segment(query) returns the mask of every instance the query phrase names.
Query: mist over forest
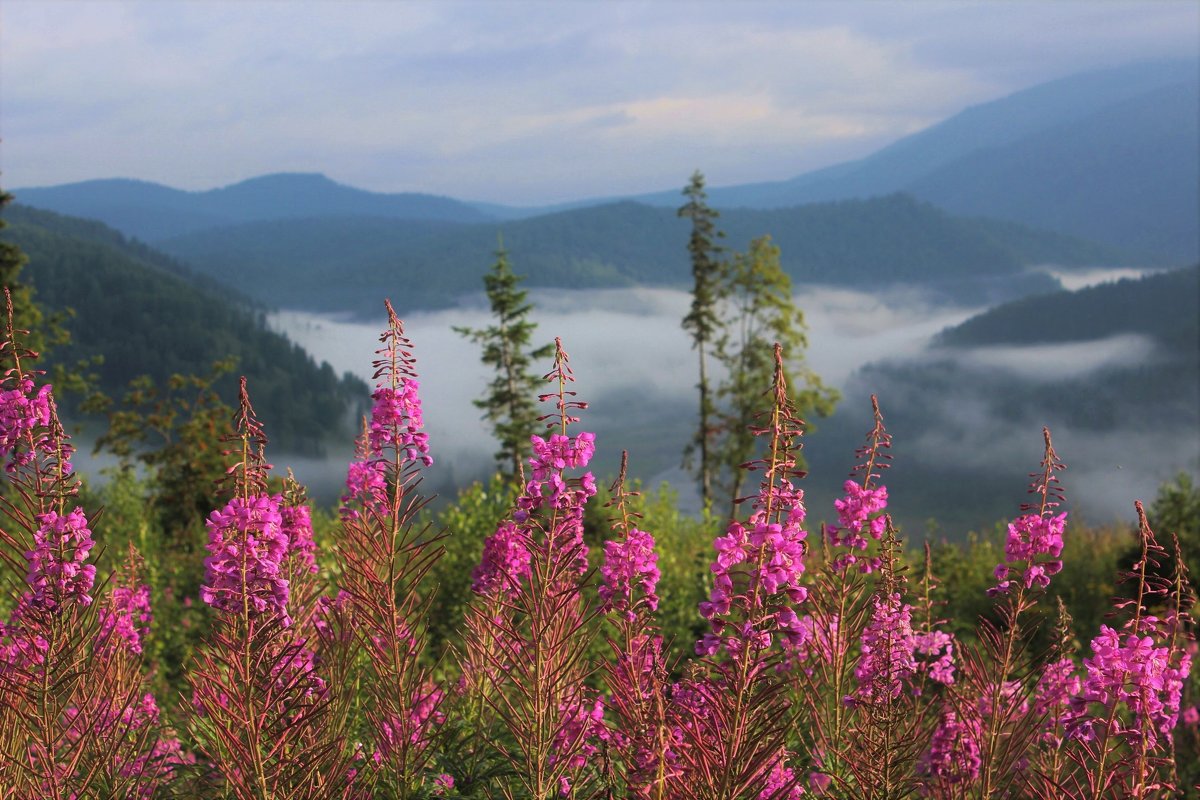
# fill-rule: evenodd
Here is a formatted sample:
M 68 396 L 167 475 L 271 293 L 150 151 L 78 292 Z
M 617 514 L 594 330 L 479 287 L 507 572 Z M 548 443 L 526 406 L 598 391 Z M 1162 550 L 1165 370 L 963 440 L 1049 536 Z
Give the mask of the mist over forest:
M 1054 385 L 1068 378 L 1089 386 L 1110 372 L 1153 361 L 1158 346 L 1148 335 L 1126 334 L 1069 343 L 971 347 L 950 351 L 932 344 L 940 332 L 971 319 L 986 307 L 956 305 L 917 290 L 870 293 L 837 288 L 802 286 L 794 296 L 809 325 L 808 365 L 844 395 L 833 418 L 816 420 L 804 446 L 811 472 L 804 482 L 814 519 L 832 519 L 832 505 L 870 423 L 870 394 L 876 393 L 895 439 L 895 470 L 887 475 L 896 518 L 919 534 L 935 519 L 942 534 L 958 538 L 968 530 L 984 530 L 1021 502 L 1028 476 L 1041 457 L 1041 426 L 1050 425 L 1063 460 L 1081 465 L 1064 476 L 1072 507 L 1097 524 L 1132 517 L 1132 497 L 1152 497 L 1159 485 L 1182 470 L 1200 470 L 1196 441 L 1178 434 L 1179 427 L 1198 424 L 1185 411 L 1192 398 L 1176 398 L 1183 414 L 1149 420 L 1134 413 L 1101 430 L 1079 424 L 1066 406 L 1053 400 Z M 685 508 L 695 511 L 699 501 L 692 480 L 679 465 L 690 434 L 695 396 L 695 353 L 679 323 L 691 299 L 686 292 L 664 289 L 530 291 L 538 343 L 561 336 L 574 368 L 579 397 L 589 402 L 581 426 L 597 433 L 596 473 L 613 476 L 623 449 L 630 451 L 630 471 L 648 488 L 669 480 Z M 455 326 L 478 328 L 489 323 L 483 295 L 474 295 L 455 308 L 406 314 L 405 329 L 415 345 L 427 427 L 437 459 L 427 479 L 440 492 L 489 475 L 495 446 L 472 400 L 480 396 L 489 373 L 479 361 L 478 348 L 451 329 Z M 269 323 L 324 362 L 369 380 L 371 354 L 384 319 L 364 321 L 300 311 L 272 313 Z M 1007 380 L 1013 393 L 1045 391 L 1045 405 L 1006 414 L 996 412 L 997 387 L 978 381 L 977 370 Z M 340 490 L 340 460 L 298 462 L 296 471 L 320 496 L 330 497 Z M 1132 275 L 1129 269 L 1054 274 L 1079 288 Z M 939 365 L 942 381 L 929 380 L 930 365 Z M 1200 346 L 1183 357 L 1200 361 Z M 1195 382 L 1195 369 L 1183 379 Z

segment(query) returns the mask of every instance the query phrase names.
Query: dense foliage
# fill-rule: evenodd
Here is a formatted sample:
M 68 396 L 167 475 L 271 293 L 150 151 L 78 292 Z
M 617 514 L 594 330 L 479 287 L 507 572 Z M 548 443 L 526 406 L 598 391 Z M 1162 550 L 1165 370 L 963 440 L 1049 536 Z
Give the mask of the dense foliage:
M 439 516 L 428 513 L 418 478 L 437 450 L 424 434 L 413 347 L 391 307 L 377 356 L 374 401 L 336 518 L 310 508 L 300 487 L 267 474 L 265 432 L 251 405 L 248 380 L 225 430 L 220 482 L 202 535 L 207 556 L 170 547 L 161 520 L 145 512 L 138 476 L 125 472 L 96 495 L 80 491 L 53 399 L 11 319 L 7 327 L 0 438 L 10 488 L 0 509 L 0 566 L 6 573 L 0 633 L 0 783 L 19 797 L 456 797 L 780 800 L 807 793 L 830 797 L 1163 797 L 1195 794 L 1198 738 L 1191 589 L 1183 565 L 1200 554 L 1176 550 L 1169 532 L 1150 525 L 1185 518 L 1198 499 L 1186 480 L 1167 488 L 1133 531 L 1086 532 L 1068 525 L 1062 507 L 1062 467 L 1049 436 L 1026 503 L 1006 526 L 963 547 L 906 548 L 889 515 L 885 474 L 891 442 L 879 406 L 829 527 L 810 527 L 797 460 L 803 433 L 776 346 L 773 383 L 756 426 L 767 444 L 751 466 L 760 485 L 731 520 L 681 518 L 668 495 L 638 496 L 621 477 L 606 494 L 586 468 L 599 442 L 580 427 L 583 411 L 561 341 L 548 376 L 549 431 L 533 438 L 524 485 L 473 486 Z M 1113 576 L 1132 547 L 1120 586 Z
M 325 430 L 343 428 L 365 403 L 367 388 L 358 378 L 337 375 L 327 363 L 317 365 L 307 353 L 280 334 L 267 329 L 263 313 L 205 278 L 196 279 L 188 270 L 152 249 L 127 239 L 100 224 L 17 207 L 7 213 L 6 241 L 19 245 L 30 261 L 21 278 L 35 290 L 40 304 L 53 311 L 73 310 L 63 323 L 70 341 L 52 352 L 50 362 L 70 366 L 90 361 L 98 390 L 120 402 L 132 380 L 144 374 L 161 387 L 175 375 L 205 375 L 216 358 L 235 358 L 238 371 L 254 380 L 259 405 L 278 442 L 293 451 L 318 451 L 327 441 Z M 217 382 L 217 391 L 230 403 L 236 396 L 236 381 L 228 374 Z

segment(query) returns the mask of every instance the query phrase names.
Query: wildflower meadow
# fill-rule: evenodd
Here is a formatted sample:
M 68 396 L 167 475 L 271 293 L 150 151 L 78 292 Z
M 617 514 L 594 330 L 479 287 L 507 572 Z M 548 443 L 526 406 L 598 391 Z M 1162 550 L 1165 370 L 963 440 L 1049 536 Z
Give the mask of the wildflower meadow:
M 775 374 L 751 427 L 757 442 L 734 518 L 684 518 L 663 498 L 620 475 L 607 486 L 586 470 L 597 448 L 621 448 L 589 434 L 564 341 L 557 340 L 539 399 L 544 429 L 513 477 L 469 490 L 437 513 L 422 492 L 422 472 L 439 455 L 423 429 L 416 350 L 391 305 L 374 363 L 377 385 L 336 514 L 312 507 L 298 482 L 275 472 L 245 378 L 235 415 L 196 450 L 222 452 L 223 476 L 212 485 L 204 541 L 165 543 L 152 535 L 127 474 L 102 490 L 81 486 L 51 389 L 13 322 L 11 301 L 1 350 L 0 443 L 6 486 L 0 494 L 0 798 L 445 798 L 707 800 L 793 800 L 797 798 L 1157 798 L 1198 796 L 1197 690 L 1189 674 L 1196 649 L 1188 570 L 1172 531 L 1154 531 L 1140 502 L 1121 576 L 1095 579 L 1114 596 L 1084 635 L 1056 590 L 1095 548 L 1074 548 L 1064 501 L 1064 465 L 1045 430 L 1044 455 L 1024 493 L 1014 477 L 1013 516 L 981 574 L 901 534 L 889 516 L 886 479 L 892 445 L 879 400 L 863 412 L 865 439 L 827 525 L 810 524 L 800 455 L 806 427 L 794 405 L 779 344 L 768 352 Z M 979 613 L 951 616 L 965 602 Z

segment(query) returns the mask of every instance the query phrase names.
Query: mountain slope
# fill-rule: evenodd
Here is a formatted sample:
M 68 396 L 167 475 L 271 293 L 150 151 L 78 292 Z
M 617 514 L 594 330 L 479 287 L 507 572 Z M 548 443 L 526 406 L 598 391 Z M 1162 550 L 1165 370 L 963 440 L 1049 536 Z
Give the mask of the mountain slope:
M 688 286 L 691 274 L 686 251 L 687 223 L 672 210 L 625 202 L 498 224 L 452 226 L 373 219 L 329 219 L 257 223 L 187 235 L 161 243 L 166 252 L 270 305 L 331 310 L 363 310 L 385 293 L 406 308 L 451 302 L 459 294 L 480 291 L 482 274 L 490 267 L 500 232 L 518 273 L 528 276 L 528 286 L 581 287 L 641 285 Z M 783 265 L 796 282 L 866 287 L 881 283 L 960 284 L 955 291 L 976 291 L 987 282 L 1007 297 L 1047 286 L 1045 278 L 1021 275 L 1026 265 L 1050 262 L 1062 264 L 1131 263 L 1137 259 L 1107 248 L 1008 224 L 955 218 L 929 204 L 900 196 L 771 210 L 731 210 L 719 217 L 727 248 L 745 250 L 752 238 L 769 233 L 781 248 Z
M 1200 116 L 1200 67 L 1194 60 L 1140 64 L 1071 76 L 968 109 L 928 129 L 902 139 L 868 157 L 808 173 L 786 181 L 711 188 L 708 195 L 713 206 L 767 208 L 907 192 L 959 214 L 994 216 L 1128 248 L 1158 253 L 1178 264 L 1200 259 L 1200 174 L 1197 120 Z M 654 205 L 679 206 L 677 190 L 635 198 Z
M 326 216 L 377 216 L 398 219 L 452 222 L 481 222 L 490 216 L 454 199 L 418 193 L 386 194 L 366 191 L 342 185 L 318 174 L 274 174 L 251 179 L 229 186 L 201 192 L 188 192 L 146 182 L 122 179 L 98 180 L 45 188 L 27 188 L 14 191 L 21 204 L 69 215 L 100 220 L 128 235 L 150 242 L 205 229 L 255 221 Z
M 365 399 L 368 388 L 358 379 L 337 376 L 328 364 L 317 365 L 309 355 L 282 336 L 266 329 L 261 313 L 254 313 L 233 295 L 192 277 L 187 270 L 143 245 L 128 242 L 119 234 L 97 223 L 18 206 L 6 210 L 3 237 L 19 246 L 30 259 L 21 276 L 35 287 L 39 302 L 51 312 L 71 308 L 75 313 L 66 321 L 73 342 L 49 354 L 50 363 L 74 364 L 79 360 L 102 355 L 103 363 L 98 369 L 101 390 L 118 399 L 131 379 L 146 373 L 161 384 L 173 373 L 206 374 L 214 361 L 232 356 L 237 359 L 236 373 L 247 375 L 255 406 L 274 442 L 287 449 L 316 452 Z M 236 400 L 236 379 L 228 375 L 218 386 L 228 403 Z

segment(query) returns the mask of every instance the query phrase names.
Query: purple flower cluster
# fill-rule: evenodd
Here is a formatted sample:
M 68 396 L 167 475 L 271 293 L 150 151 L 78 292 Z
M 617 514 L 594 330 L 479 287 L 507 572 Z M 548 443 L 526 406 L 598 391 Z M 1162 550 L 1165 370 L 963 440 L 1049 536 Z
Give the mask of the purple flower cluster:
M 1076 726 L 1079 713 L 1071 710 L 1072 702 L 1082 689 L 1082 682 L 1076 671 L 1076 666 L 1072 658 L 1066 657 L 1048 664 L 1044 667 L 1034 691 L 1033 711 L 1035 715 L 1042 720 L 1042 741 L 1055 747 L 1060 747 L 1063 742 L 1064 732 Z
M 533 454 L 529 461 L 532 473 L 522 496 L 518 500 L 518 522 L 523 521 L 535 508 L 568 508 L 581 510 L 584 502 L 596 492 L 594 477 L 589 471 L 580 478 L 578 486 L 570 485 L 563 474 L 566 469 L 579 469 L 587 466 L 595 451 L 595 433 L 582 432 L 575 436 L 553 434 L 547 441 L 536 435 L 531 436 Z
M 0 679 L 8 669 L 27 670 L 43 663 L 49 648 L 49 642 L 38 630 L 38 626 L 32 618 L 37 615 L 38 610 L 32 607 L 32 595 L 26 591 L 19 598 L 7 624 L 0 623 Z
M 364 508 L 379 513 L 386 506 L 387 496 L 387 462 L 381 459 L 365 458 L 349 463 L 346 481 L 347 493 L 341 497 L 342 507 L 341 514 L 344 519 L 354 520 L 359 518 L 359 511 L 349 507 L 353 502 L 361 503 Z
M 374 401 L 369 430 L 369 440 L 371 453 L 377 456 L 382 454 L 385 448 L 394 448 L 410 461 L 419 460 L 427 466 L 433 462 L 429 454 L 428 435 L 422 432 L 423 418 L 421 403 L 418 393 L 419 382 L 412 378 L 400 378 L 399 387 L 380 386 L 372 395 Z
M 921 758 L 918 766 L 921 773 L 942 784 L 957 786 L 969 785 L 978 779 L 982 763 L 980 743 L 982 732 L 977 721 L 963 722 L 955 712 L 949 710 L 943 716 L 932 737 L 928 751 Z
M 559 553 L 574 553 L 575 571 L 581 576 L 588 570 L 587 547 L 583 539 L 583 510 L 586 500 L 597 493 L 593 473 L 587 472 L 577 480 L 568 480 L 564 475 L 564 470 L 586 467 L 595 451 L 595 434 L 581 431 L 577 436 L 553 435 L 547 441 L 536 435 L 530 437 L 534 454 L 529 460 L 533 473 L 517 501 L 513 519 L 519 525 L 525 525 L 536 510 L 551 509 L 559 513 L 553 529 L 544 531 L 552 541 L 554 550 Z M 530 533 L 526 530 L 522 535 L 532 540 Z
M 39 527 L 34 534 L 34 549 L 24 553 L 28 563 L 27 581 L 32 588 L 31 605 L 36 608 L 55 611 L 70 600 L 85 606 L 92 604 L 91 592 L 95 579 L 96 567 L 85 562 L 94 544 L 83 509 L 77 507 L 67 515 L 60 515 L 53 511 L 36 516 Z
M 601 598 L 603 610 L 620 612 L 631 620 L 635 617 L 634 609 L 643 601 L 650 610 L 657 610 L 658 598 L 655 591 L 660 575 L 653 536 L 647 532 L 632 527 L 621 540 L 611 540 L 605 543 L 605 560 L 600 569 L 602 581 L 598 591 Z M 641 602 L 635 596 L 637 586 L 641 588 L 642 596 Z
M 844 485 L 844 497 L 833 502 L 838 515 L 839 525 L 827 527 L 826 531 L 831 546 L 847 548 L 851 550 L 866 550 L 868 542 L 864 532 L 876 540 L 880 539 L 887 525 L 887 518 L 882 513 L 887 507 L 888 496 L 886 486 L 879 486 L 873 489 L 867 488 L 852 480 L 847 480 Z M 833 565 L 835 569 L 845 569 L 859 562 L 859 557 L 852 553 L 843 553 L 836 557 Z M 879 558 L 862 559 L 859 569 L 868 574 L 879 567 Z
M 238 615 L 247 604 L 252 615 L 259 615 L 269 611 L 281 615 L 285 624 L 291 622 L 286 613 L 290 587 L 282 574 L 281 566 L 288 553 L 289 541 L 284 529 L 278 496 L 256 496 L 248 499 L 234 498 L 221 510 L 212 512 L 207 522 L 209 537 L 208 549 L 211 554 L 205 561 L 205 582 L 200 591 L 201 600 L 216 608 Z
M 1190 673 L 1190 655 L 1182 653 L 1178 664 L 1172 664 L 1172 653 L 1169 647 L 1155 645 L 1154 637 L 1131 631 L 1124 635 L 1103 624 L 1100 633 L 1091 643 L 1092 656 L 1084 659 L 1085 674 L 1082 689 L 1072 702 L 1072 710 L 1078 715 L 1070 733 L 1087 741 L 1093 737 L 1095 720 L 1082 715 L 1088 704 L 1097 703 L 1111 708 L 1118 703 L 1124 703 L 1134 715 L 1133 726 L 1145 736 L 1150 747 L 1156 747 L 1158 735 L 1168 736 L 1178 722 L 1183 684 Z M 1157 621 L 1146 617 L 1143 621 L 1150 628 Z
M 807 597 L 807 589 L 800 585 L 804 564 L 806 531 L 801 527 L 805 517 L 802 493 L 789 487 L 782 487 L 789 502 L 783 522 L 767 522 L 764 499 L 748 520 L 749 530 L 736 520 L 729 525 L 725 534 L 713 542 L 718 555 L 710 567 L 714 581 L 709 600 L 699 603 L 700 614 L 709 621 L 712 629 L 696 644 L 696 653 L 710 656 L 723 646 L 732 655 L 739 655 L 744 649 L 761 650 L 770 646 L 773 631 L 798 643 L 804 638 L 803 624 L 789 604 L 802 603 Z M 746 620 L 758 618 L 762 627 L 748 621 L 732 627 L 734 635 L 725 635 L 731 626 L 721 618 L 730 614 L 736 606 Z M 737 575 L 741 577 L 742 587 L 734 586 Z
M 788 633 L 782 642 L 786 656 L 785 667 L 790 668 L 799 665 L 811 673 L 812 665 L 805 663 L 814 658 L 826 663 L 832 661 L 839 628 L 839 619 L 837 615 L 831 615 L 824 623 L 809 615 L 804 615 L 788 626 Z
M 306 505 L 287 506 L 282 504 L 280 511 L 282 529 L 288 540 L 288 554 L 314 575 L 319 571 L 316 562 L 316 546 L 311 519 L 311 509 Z
M 571 771 L 582 769 L 599 751 L 599 745 L 609 739 L 609 731 L 603 722 L 604 704 L 600 697 L 590 701 L 581 692 L 574 697 L 558 704 L 560 717 L 554 739 L 553 747 L 556 751 L 571 753 L 566 765 Z M 563 796 L 569 795 L 570 783 L 565 777 L 567 790 Z M 551 764 L 556 759 L 552 755 Z
M 797 800 L 804 795 L 803 785 L 797 780 L 793 769 L 786 765 L 786 751 L 774 764 L 764 783 L 759 795 L 759 800 Z
M 1050 577 L 1062 570 L 1062 563 L 1060 558 L 1063 547 L 1063 536 L 1067 514 L 1063 512 L 1057 515 L 1025 514 L 1008 525 L 1008 535 L 1005 550 L 1005 563 L 996 566 L 994 573 L 999 583 L 989 590 L 989 594 L 1001 594 L 1010 591 L 1014 582 L 1014 573 L 1020 572 L 1020 568 L 1012 565 L 1023 564 L 1025 569 L 1018 577 L 1025 589 L 1037 588 L 1044 589 L 1049 585 Z
M 531 559 L 526 538 L 513 522 L 505 520 L 485 541 L 481 563 L 472 570 L 472 591 L 479 595 L 492 596 L 503 594 L 512 595 L 519 591 L 519 587 L 530 575 Z
M 271 673 L 276 687 L 280 692 L 299 691 L 305 701 L 315 701 L 323 698 L 327 689 L 327 684 L 317 673 L 318 658 L 316 652 L 310 648 L 305 638 L 301 638 L 281 651 L 271 667 Z
M 871 619 L 862 635 L 860 657 L 855 669 L 858 686 L 852 701 L 884 701 L 899 697 L 905 685 L 916 672 L 915 639 L 911 622 L 911 606 L 902 602 L 899 593 L 892 593 L 886 597 L 876 596 L 873 601 L 874 607 Z
M 148 632 L 153 618 L 150 605 L 150 590 L 148 586 L 142 585 L 135 589 L 127 586 L 119 586 L 112 589 L 108 605 L 100 610 L 100 628 L 97 640 L 110 646 L 117 641 L 121 641 L 127 651 L 134 654 L 142 654 L 142 639 Z
M 51 417 L 51 386 L 47 384 L 34 391 L 35 384 L 29 377 L 21 377 L 16 388 L 0 391 L 0 459 L 6 460 L 15 453 L 26 434 L 40 426 L 49 426 Z M 27 451 L 16 455 L 6 468 L 11 469 L 15 466 L 27 463 L 32 457 L 32 453 Z
M 954 638 L 952 634 L 937 629 L 926 632 L 916 633 L 913 638 L 914 646 L 914 654 L 926 657 L 918 665 L 918 669 L 926 671 L 930 679 L 943 685 L 953 685 L 955 681 Z
M 429 729 L 431 725 L 441 725 L 445 720 L 445 714 L 440 708 L 445 693 L 433 683 L 427 681 L 417 691 L 411 702 L 406 717 L 398 717 L 382 721 L 379 726 L 378 736 L 379 740 L 378 747 L 373 757 L 377 764 L 390 757 L 400 744 L 405 741 L 411 745 L 417 745 L 429 739 Z

